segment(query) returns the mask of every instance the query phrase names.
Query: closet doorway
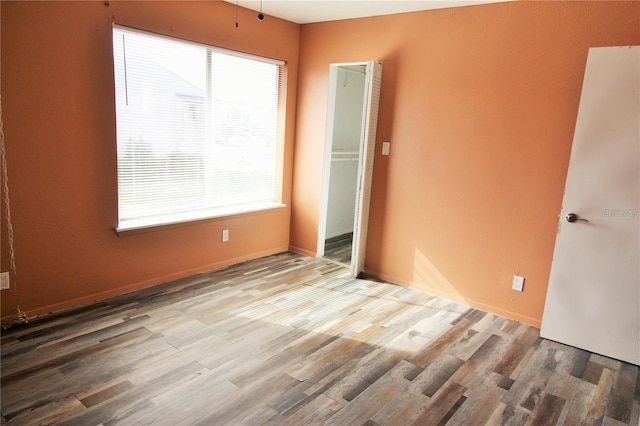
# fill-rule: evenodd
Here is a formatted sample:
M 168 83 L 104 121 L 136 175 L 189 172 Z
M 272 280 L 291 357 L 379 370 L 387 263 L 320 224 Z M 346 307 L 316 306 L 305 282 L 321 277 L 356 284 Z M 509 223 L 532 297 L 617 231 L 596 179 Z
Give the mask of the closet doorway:
M 318 256 L 322 256 L 350 267 L 354 277 L 363 273 L 371 186 L 382 64 L 378 60 L 358 63 L 330 64 L 329 89 L 320 217 L 317 250 Z

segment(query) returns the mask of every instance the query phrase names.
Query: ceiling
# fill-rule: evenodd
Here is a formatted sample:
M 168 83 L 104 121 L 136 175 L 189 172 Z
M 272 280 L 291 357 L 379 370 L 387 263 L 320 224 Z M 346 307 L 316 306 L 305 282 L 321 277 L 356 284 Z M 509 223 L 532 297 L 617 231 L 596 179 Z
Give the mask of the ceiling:
M 270 16 L 301 24 L 366 17 L 425 10 L 492 3 L 509 0 L 370 0 L 223 0 L 235 5 L 237 1 L 238 6 L 258 12 L 262 9 L 266 20 Z

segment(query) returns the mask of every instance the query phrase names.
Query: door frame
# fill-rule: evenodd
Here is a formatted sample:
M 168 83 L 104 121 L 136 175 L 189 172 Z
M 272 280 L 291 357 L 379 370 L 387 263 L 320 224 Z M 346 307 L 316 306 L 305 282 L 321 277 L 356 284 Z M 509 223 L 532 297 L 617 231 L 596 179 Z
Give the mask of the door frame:
M 334 119 L 335 115 L 338 74 L 338 70 L 342 67 L 365 66 L 365 89 L 363 95 L 363 110 L 360 133 L 357 182 L 356 211 L 354 215 L 354 225 L 351 262 L 351 273 L 353 277 L 360 274 L 362 267 L 357 264 L 363 265 L 366 238 L 369 212 L 369 194 L 364 192 L 371 189 L 371 171 L 373 167 L 373 152 L 375 144 L 375 129 L 377 121 L 379 90 L 374 94 L 374 68 L 378 66 L 378 79 L 381 68 L 381 61 L 364 61 L 362 62 L 336 63 L 330 64 L 329 77 L 329 86 L 323 160 L 323 164 L 317 247 L 317 257 L 323 257 L 325 253 L 325 246 L 329 198 L 329 189 L 331 170 L 331 161 L 333 142 Z M 373 146 L 368 146 L 371 136 L 373 140 Z M 373 134 L 371 134 L 371 125 L 373 125 Z M 372 111 L 372 104 L 376 107 Z M 365 181 L 369 185 L 364 185 Z M 362 220 L 363 216 L 367 220 Z

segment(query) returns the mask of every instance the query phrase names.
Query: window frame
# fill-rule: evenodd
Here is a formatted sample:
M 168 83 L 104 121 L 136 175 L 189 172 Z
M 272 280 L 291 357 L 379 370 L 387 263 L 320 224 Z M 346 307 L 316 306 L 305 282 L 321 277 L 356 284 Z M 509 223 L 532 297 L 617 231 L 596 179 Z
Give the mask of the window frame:
M 287 207 L 282 201 L 285 141 L 285 127 L 287 84 L 287 72 L 286 61 L 219 47 L 182 38 L 160 34 L 122 25 L 113 24 L 111 40 L 114 41 L 115 31 L 120 30 L 173 41 L 206 49 L 215 53 L 261 62 L 278 66 L 276 125 L 276 160 L 274 170 L 274 201 L 255 201 L 225 205 L 176 213 L 169 213 L 156 216 L 120 221 L 120 179 L 116 176 L 117 204 L 117 225 L 114 229 L 119 236 L 129 232 L 162 227 L 191 222 L 215 219 L 233 216 L 267 211 Z M 115 52 L 112 46 L 112 54 L 114 78 L 114 110 L 117 129 L 118 118 L 116 92 L 116 61 Z M 117 159 L 115 171 L 120 172 L 119 164 Z M 116 146 L 119 144 L 116 134 Z

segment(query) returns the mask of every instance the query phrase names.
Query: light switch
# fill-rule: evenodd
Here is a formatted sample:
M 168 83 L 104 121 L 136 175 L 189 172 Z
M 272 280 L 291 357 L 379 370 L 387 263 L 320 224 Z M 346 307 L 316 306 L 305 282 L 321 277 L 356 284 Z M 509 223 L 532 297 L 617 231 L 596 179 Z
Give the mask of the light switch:
M 390 142 L 383 142 L 382 145 L 382 155 L 384 155 L 388 156 L 389 154 L 390 146 Z
M 524 277 L 515 275 L 517 276 L 514 276 L 512 284 L 512 288 L 513 290 L 522 292 L 523 291 Z

